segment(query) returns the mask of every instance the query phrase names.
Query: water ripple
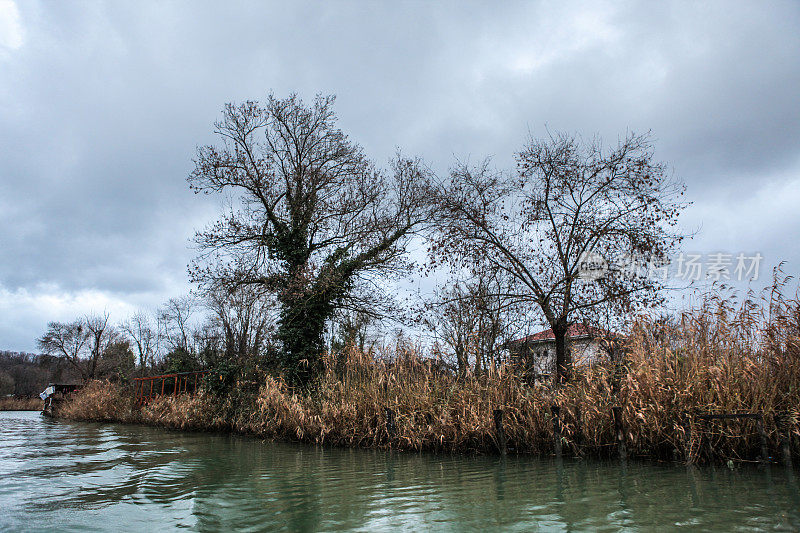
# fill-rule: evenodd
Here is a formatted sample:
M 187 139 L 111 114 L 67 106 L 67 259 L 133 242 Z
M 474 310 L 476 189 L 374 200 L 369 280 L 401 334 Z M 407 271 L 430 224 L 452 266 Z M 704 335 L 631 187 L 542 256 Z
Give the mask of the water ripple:
M 692 469 L 635 464 L 623 468 L 615 463 L 511 458 L 440 456 L 367 450 L 331 449 L 273 443 L 235 436 L 165 431 L 141 426 L 63 422 L 46 419 L 35 413 L 0 412 L 0 531 L 55 529 L 63 531 L 148 531 L 166 529 L 263 531 L 276 530 L 373 531 L 383 529 L 437 530 L 614 531 L 621 529 L 661 529 L 800 530 L 800 496 L 795 478 L 780 470 Z

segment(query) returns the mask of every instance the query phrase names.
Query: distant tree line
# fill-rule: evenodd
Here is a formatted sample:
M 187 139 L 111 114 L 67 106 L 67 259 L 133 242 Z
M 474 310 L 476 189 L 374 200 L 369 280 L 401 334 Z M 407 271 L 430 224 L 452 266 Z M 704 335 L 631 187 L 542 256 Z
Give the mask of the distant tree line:
M 47 355 L 22 352 L 0 351 L 0 396 L 6 396 L 10 395 L 22 397 L 31 397 L 39 393 L 52 381 L 67 382 L 77 381 L 80 377 L 67 366 L 63 360 L 57 357 Z
M 266 360 L 273 341 L 275 307 L 250 291 L 240 290 L 228 293 L 208 292 L 201 297 L 187 296 L 171 299 L 153 312 L 141 310 L 119 323 L 112 323 L 109 314 L 84 316 L 69 322 L 50 322 L 47 330 L 38 340 L 38 345 L 44 355 L 36 357 L 57 361 L 62 373 L 50 372 L 51 379 L 60 376 L 84 382 L 96 379 L 109 379 L 115 381 L 127 381 L 134 377 L 155 373 L 192 371 L 224 363 L 238 367 L 238 363 L 257 364 Z

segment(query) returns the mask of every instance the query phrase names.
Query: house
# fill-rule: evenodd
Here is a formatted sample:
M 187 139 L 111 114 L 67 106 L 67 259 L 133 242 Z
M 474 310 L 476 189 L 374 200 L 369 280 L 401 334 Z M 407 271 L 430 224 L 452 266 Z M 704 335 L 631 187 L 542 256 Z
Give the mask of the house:
M 522 370 L 526 375 L 534 379 L 543 378 L 552 374 L 555 369 L 556 352 L 555 345 L 555 336 L 552 329 L 546 329 L 525 337 L 509 341 L 506 345 L 508 349 L 511 363 Z M 608 354 L 607 341 L 611 335 L 607 331 L 582 324 L 573 324 L 567 330 L 567 349 L 571 354 L 574 367 L 595 364 Z

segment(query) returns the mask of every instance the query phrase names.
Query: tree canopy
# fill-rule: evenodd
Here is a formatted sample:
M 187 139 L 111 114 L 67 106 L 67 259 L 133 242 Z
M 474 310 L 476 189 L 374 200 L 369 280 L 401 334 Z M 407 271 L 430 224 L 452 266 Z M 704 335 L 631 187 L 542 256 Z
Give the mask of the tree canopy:
M 193 279 L 207 286 L 228 287 L 251 286 L 276 295 L 281 308 L 277 336 L 282 346 L 282 365 L 290 382 L 307 386 L 320 371 L 324 323 L 336 309 L 345 306 L 359 307 L 361 297 L 370 293 L 359 289 L 379 275 L 401 271 L 406 265 L 404 259 L 408 238 L 423 228 L 429 213 L 428 193 L 430 177 L 419 161 L 398 155 L 387 170 L 377 168 L 337 126 L 333 96 L 318 96 L 309 106 L 294 94 L 282 100 L 271 95 L 264 103 L 227 104 L 215 129 L 219 143 L 199 148 L 194 170 L 189 177 L 190 186 L 197 192 L 230 194 L 232 206 L 216 223 L 197 234 L 196 240 L 203 252 L 192 268 Z
M 486 263 L 509 274 L 516 284 L 507 296 L 521 303 L 535 304 L 555 334 L 557 381 L 569 376 L 571 363 L 564 339 L 569 325 L 630 311 L 638 306 L 660 303 L 665 280 L 646 270 L 660 267 L 683 237 L 676 229 L 677 219 L 685 204 L 680 201 L 684 186 L 671 178 L 665 165 L 654 160 L 649 135 L 628 134 L 615 148 L 606 149 L 598 139 L 587 143 L 574 135 L 560 134 L 541 139 L 531 139 L 517 155 L 517 172 L 499 172 L 491 169 L 488 162 L 476 167 L 456 165 L 448 181 L 439 185 L 435 197 L 439 206 L 437 236 L 431 251 L 435 259 L 474 269 Z M 600 271 L 587 277 L 586 262 L 602 262 Z

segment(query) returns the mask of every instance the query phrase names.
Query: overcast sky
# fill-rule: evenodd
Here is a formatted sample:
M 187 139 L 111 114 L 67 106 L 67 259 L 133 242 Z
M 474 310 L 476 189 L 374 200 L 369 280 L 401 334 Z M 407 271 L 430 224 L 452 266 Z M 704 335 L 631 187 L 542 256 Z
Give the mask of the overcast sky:
M 703 252 L 762 252 L 767 266 L 787 259 L 787 273 L 796 274 L 800 263 L 800 57 L 800 3 L 794 2 L 513 3 L 331 2 L 308 3 L 51 2 L 0 0 L 0 349 L 32 351 L 48 320 L 68 320 L 86 312 L 108 310 L 117 321 L 139 307 L 151 308 L 190 289 L 185 267 L 194 255 L 188 239 L 219 212 L 216 201 L 192 195 L 185 182 L 196 146 L 211 140 L 212 125 L 225 102 L 298 92 L 308 100 L 316 93 L 336 93 L 341 126 L 376 162 L 387 162 L 397 147 L 424 158 L 437 172 L 445 171 L 454 159 L 493 157 L 497 166 L 507 166 L 528 135 L 551 129 L 597 134 L 612 143 L 627 131 L 653 130 L 658 154 L 686 184 L 692 205 L 684 216 L 684 227 L 700 231 L 685 249 Z

